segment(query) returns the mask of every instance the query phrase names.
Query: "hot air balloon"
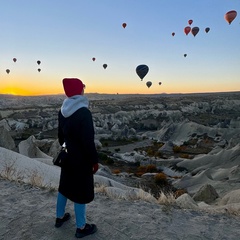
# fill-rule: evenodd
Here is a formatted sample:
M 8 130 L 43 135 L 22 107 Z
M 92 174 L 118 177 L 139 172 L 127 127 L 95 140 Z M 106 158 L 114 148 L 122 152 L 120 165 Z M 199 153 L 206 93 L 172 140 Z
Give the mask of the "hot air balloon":
M 207 34 L 210 30 L 210 28 L 208 26 L 206 29 L 205 27 L 205 31 Z
M 124 28 L 126 28 L 127 24 L 125 23 L 123 23 L 122 26 Z
M 40 59 L 39 61 L 38 59 L 37 64 L 40 65 L 41 63 Z
M 149 67 L 146 65 L 142 64 L 142 65 L 137 66 L 136 71 L 137 75 L 139 76 L 142 81 L 144 77 L 145 77 L 149 70 Z
M 40 70 L 42 69 L 38 68 L 38 72 L 42 71 Z
M 187 35 L 190 33 L 191 29 L 192 28 L 188 26 L 184 28 L 184 33 Z
M 11 73 L 10 72 L 10 70 L 8 69 L 6 69 L 7 74 Z
M 107 68 L 107 64 L 103 64 L 103 68 L 106 69 Z
M 188 56 L 186 55 L 188 54 L 184 54 L 184 57 Z
M 92 61 L 95 61 L 97 59 L 94 57 L 93 56 Z
M 172 32 L 172 36 L 175 36 L 175 32 Z
M 161 83 L 163 82 L 159 82 L 159 85 L 163 84 Z
M 230 10 L 232 11 L 228 11 L 224 16 L 225 19 L 230 25 L 232 21 L 236 18 L 237 14 L 238 13 L 234 10 Z
M 18 60 L 15 58 L 13 58 L 13 61 L 16 62 Z
M 194 37 L 198 34 L 199 30 L 199 28 L 197 27 L 193 27 L 191 31 L 191 33 L 192 33 Z
M 152 83 L 153 82 L 149 81 L 147 82 L 146 83 L 147 87 L 150 88 L 152 84 Z
M 188 19 L 188 23 L 190 26 L 193 22 L 194 21 L 190 19 L 189 21 Z

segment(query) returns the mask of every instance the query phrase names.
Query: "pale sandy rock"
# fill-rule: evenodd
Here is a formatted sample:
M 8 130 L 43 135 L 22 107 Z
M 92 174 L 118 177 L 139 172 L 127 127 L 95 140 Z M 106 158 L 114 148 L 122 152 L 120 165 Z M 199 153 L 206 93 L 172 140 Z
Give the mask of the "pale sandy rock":
M 172 141 L 168 141 L 157 151 L 165 153 L 173 153 L 173 147 L 174 145 Z
M 126 195 L 126 191 L 122 189 L 114 187 L 105 187 L 105 192 L 107 195 L 108 196 L 114 199 L 127 199 Z
M 10 134 L 10 132 L 5 128 L 5 124 L 4 126 L 0 126 L 0 146 L 10 150 L 16 150 L 16 146 L 14 141 Z
M 99 175 L 106 177 L 110 177 L 108 176 L 112 175 L 112 173 L 109 167 L 108 166 L 104 166 L 101 164 L 99 164 L 99 168 L 96 174 Z
M 186 193 L 182 195 L 176 199 L 176 202 L 177 206 L 181 207 L 179 208 L 188 209 L 198 209 L 198 206 L 196 202 Z
M 228 144 L 227 149 L 231 149 L 232 148 L 238 144 L 239 144 L 240 140 L 240 133 L 235 133 L 237 134 L 234 134 L 228 142 Z
M 156 131 L 151 131 L 143 133 L 143 136 L 145 136 L 149 138 L 153 138 L 159 141 L 172 141 L 175 145 L 180 145 L 185 141 L 189 140 L 192 136 L 193 134 L 202 135 L 207 133 L 209 137 L 215 138 L 215 137 L 219 135 L 224 139 L 228 141 L 235 135 L 240 133 L 240 128 L 235 128 L 237 129 L 231 128 L 215 128 L 207 126 L 202 125 L 194 122 L 188 121 L 187 119 L 180 123 L 172 122 L 174 123 L 169 123 L 164 126 L 160 129 Z
M 131 189 L 131 188 L 112 179 L 108 178 L 104 176 L 101 176 L 97 174 L 95 174 L 94 177 L 95 185 L 103 186 L 108 187 L 113 187 L 125 190 L 130 189 Z
M 20 142 L 18 146 L 19 152 L 21 154 L 31 158 L 52 158 L 43 152 L 36 146 L 35 141 L 36 140 L 34 136 L 30 136 L 29 138 L 25 140 Z
M 52 186 L 53 188 L 57 188 L 59 180 L 60 172 L 60 168 L 52 165 L 45 164 L 35 159 L 30 158 L 26 156 L 4 148 L 0 148 L 0 172 L 17 181 L 19 179 L 26 183 L 31 183 L 36 180 L 42 184 L 42 186 Z M 7 169 L 11 169 L 11 171 L 6 171 Z
M 6 120 L 7 119 L 2 119 L 0 122 L 0 127 L 4 127 L 8 132 L 9 130 L 10 132 L 11 128 Z
M 104 190 L 107 196 L 113 199 L 118 199 L 131 200 L 131 201 L 143 199 L 148 202 L 155 203 L 157 203 L 157 199 L 155 198 L 150 194 L 140 189 L 134 188 L 130 188 L 130 187 L 124 190 L 125 189 L 122 189 L 114 187 L 105 187 L 105 189 Z
M 94 140 L 96 148 L 99 149 L 97 148 L 102 148 L 102 143 L 97 139 Z
M 17 132 L 22 132 L 30 127 L 29 126 L 26 122 L 27 121 L 26 119 L 21 122 L 11 118 L 10 117 L 7 121 L 9 126 L 10 126 L 11 130 L 13 130 Z
M 55 157 L 58 152 L 59 151 L 61 147 L 58 141 L 58 139 L 56 139 L 52 144 L 49 150 L 48 155 L 52 157 Z
M 211 205 L 208 204 L 204 202 L 197 202 L 198 207 L 202 209 L 206 209 L 211 208 Z
M 193 200 L 198 201 L 204 201 L 206 203 L 211 203 L 215 201 L 219 196 L 214 187 L 209 184 L 206 184 L 200 188 L 193 196 Z
M 194 158 L 195 159 L 188 160 L 188 159 L 177 164 L 177 166 L 186 168 L 190 171 L 196 170 L 202 170 L 215 167 L 232 167 L 240 164 L 240 144 L 237 145 L 230 149 L 223 149 L 215 154 L 208 155 L 208 154 L 199 155 Z
M 205 184 L 210 184 L 214 186 L 217 184 L 217 181 L 214 181 L 209 173 L 210 171 L 211 170 L 206 170 L 202 172 L 193 176 L 191 174 L 187 174 L 182 177 L 181 179 L 178 179 L 175 181 L 173 183 L 174 186 L 180 189 L 187 189 L 188 192 L 192 195 L 196 193 L 200 187 L 201 187 Z
M 35 146 L 39 148 L 40 150 L 48 155 L 48 153 L 52 145 L 55 141 L 54 139 L 43 139 L 39 140 L 35 138 L 33 142 L 34 142 Z
M 240 203 L 240 189 L 236 189 L 238 190 L 234 190 L 229 192 L 224 196 L 222 198 L 219 202 L 219 205 L 223 205 L 235 203 Z

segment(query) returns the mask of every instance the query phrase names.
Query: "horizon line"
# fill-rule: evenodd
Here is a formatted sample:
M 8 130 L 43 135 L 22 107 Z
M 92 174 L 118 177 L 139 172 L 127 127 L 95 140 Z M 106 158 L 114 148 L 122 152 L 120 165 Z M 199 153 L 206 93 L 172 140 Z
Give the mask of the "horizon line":
M 224 91 L 217 92 L 218 91 L 214 92 L 202 92 L 180 93 L 182 92 L 176 93 L 140 93 L 97 93 L 99 92 L 84 93 L 84 95 L 96 94 L 97 95 L 184 95 L 201 94 L 212 94 L 234 93 L 240 93 L 240 91 L 226 91 L 222 92 Z M 12 94 L 4 93 L 0 93 L 0 96 L 7 96 L 24 97 L 34 97 L 47 96 L 51 96 L 66 95 L 63 93 L 49 94 L 45 94 L 27 95 Z

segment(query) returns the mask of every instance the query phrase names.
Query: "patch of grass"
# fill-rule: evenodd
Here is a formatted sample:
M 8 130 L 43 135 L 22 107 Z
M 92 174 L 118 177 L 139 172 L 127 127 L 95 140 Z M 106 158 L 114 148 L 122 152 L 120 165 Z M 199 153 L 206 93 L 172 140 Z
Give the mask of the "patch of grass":
M 8 180 L 13 181 L 21 182 L 23 180 L 22 173 L 18 171 L 17 170 L 15 167 L 15 162 L 11 161 L 13 162 L 5 162 L 4 164 L 4 168 L 1 173 L 0 171 L 0 176 L 4 179 Z
M 143 165 L 138 167 L 136 173 L 135 172 L 136 176 L 140 176 L 146 173 L 154 173 L 158 171 L 155 165 L 151 164 L 144 166 Z
M 32 185 L 30 186 L 43 189 L 46 189 L 50 191 L 56 191 L 57 189 L 57 188 L 50 185 L 44 185 L 42 176 L 36 171 L 34 171 L 28 174 L 27 179 L 25 179 L 24 174 L 25 176 L 24 172 L 19 171 L 15 166 L 15 162 L 14 161 L 10 162 L 5 162 L 4 168 L 3 169 L 0 173 L 0 177 L 3 179 L 20 183 Z
M 157 200 L 159 204 L 168 205 L 173 205 L 175 202 L 175 198 L 174 193 L 170 192 L 168 193 L 160 192 L 159 196 Z

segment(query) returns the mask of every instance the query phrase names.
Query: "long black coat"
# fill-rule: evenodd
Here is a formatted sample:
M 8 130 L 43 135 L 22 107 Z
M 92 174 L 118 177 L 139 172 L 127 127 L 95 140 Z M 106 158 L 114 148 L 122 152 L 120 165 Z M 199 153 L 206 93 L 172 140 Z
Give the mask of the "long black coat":
M 60 184 L 58 189 L 60 193 L 72 201 L 78 203 L 85 204 L 91 202 L 94 198 L 94 187 L 93 168 L 93 164 L 98 163 L 98 156 L 95 145 L 94 140 L 94 129 L 93 124 L 92 115 L 88 108 L 83 107 L 79 109 L 69 117 L 65 118 L 59 110 L 58 119 L 58 139 L 61 146 L 65 142 L 66 142 L 68 154 L 68 159 L 65 164 L 61 169 Z

